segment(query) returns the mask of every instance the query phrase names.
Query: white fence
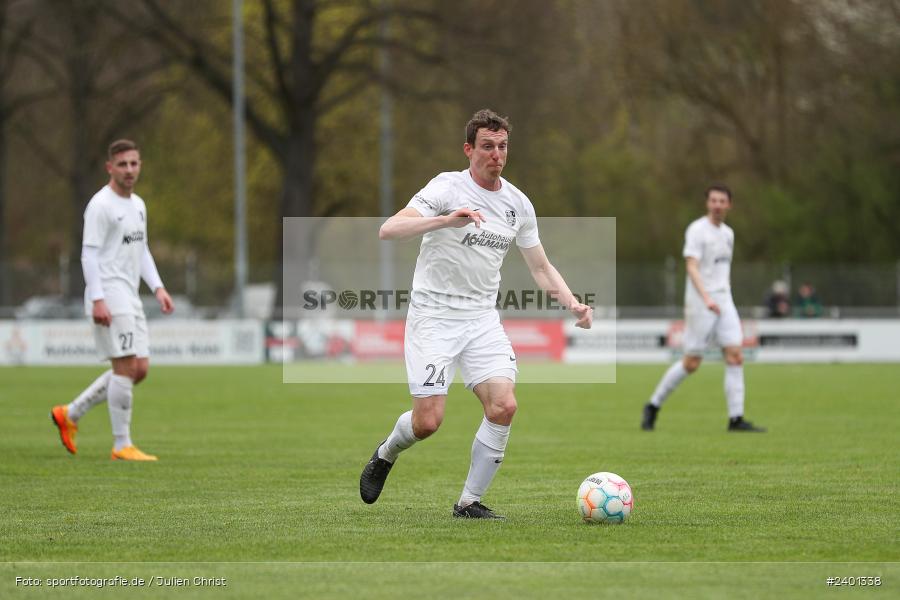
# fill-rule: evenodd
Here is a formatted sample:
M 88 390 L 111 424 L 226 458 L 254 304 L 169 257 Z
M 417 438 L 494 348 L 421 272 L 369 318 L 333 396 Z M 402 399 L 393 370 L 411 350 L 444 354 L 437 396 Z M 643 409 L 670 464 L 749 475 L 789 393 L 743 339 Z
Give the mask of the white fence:
M 311 336 L 295 323 L 270 323 L 260 320 L 161 320 L 149 320 L 151 360 L 157 365 L 230 365 L 299 360 L 305 356 L 322 356 L 315 344 L 321 345 L 321 335 Z M 521 356 L 573 364 L 608 363 L 665 363 L 678 356 L 683 323 L 678 320 L 654 319 L 601 320 L 591 331 L 575 329 L 569 321 L 509 320 L 505 321 L 507 331 Z M 814 320 L 743 320 L 747 360 L 763 363 L 844 362 L 900 362 L 900 319 L 818 319 Z M 90 324 L 84 320 L 0 320 L 0 365 L 94 365 L 98 363 Z M 402 322 L 347 321 L 343 328 L 330 328 L 341 333 L 342 360 L 346 362 L 365 362 L 369 358 L 400 358 L 402 354 Z M 386 347 L 392 351 L 371 353 L 372 339 L 396 340 Z M 535 339 L 548 340 L 545 345 L 536 343 Z
M 884 362 L 900 362 L 900 319 L 850 320 L 827 319 L 789 320 L 743 320 L 745 356 L 748 360 L 761 363 Z M 678 320 L 653 319 L 649 320 L 617 320 L 615 331 L 617 363 L 666 363 L 679 355 L 683 322 Z M 572 363 L 593 362 L 606 354 L 608 330 L 576 331 L 573 327 L 563 361 Z M 709 356 L 714 359 L 719 352 L 710 352 Z
M 263 323 L 257 320 L 166 320 L 149 320 L 150 350 L 152 363 L 160 365 L 203 365 L 258 364 L 265 360 Z M 0 365 L 93 365 L 98 363 L 91 326 L 87 320 L 23 320 L 19 321 L 0 321 Z

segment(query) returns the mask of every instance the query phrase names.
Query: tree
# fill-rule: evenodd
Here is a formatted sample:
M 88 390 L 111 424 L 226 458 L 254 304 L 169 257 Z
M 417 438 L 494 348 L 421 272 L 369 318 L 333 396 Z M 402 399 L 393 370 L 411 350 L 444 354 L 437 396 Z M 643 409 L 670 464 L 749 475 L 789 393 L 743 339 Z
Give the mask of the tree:
M 740 255 L 753 259 L 810 260 L 871 260 L 896 256 L 898 229 L 896 160 L 890 158 L 897 123 L 896 67 L 899 35 L 896 0 L 866 3 L 759 0 L 737 3 L 703 3 L 690 0 L 651 0 L 618 8 L 616 17 L 622 34 L 622 57 L 628 69 L 627 86 L 642 108 L 641 121 L 659 129 L 666 143 L 659 157 L 664 169 L 657 184 L 676 191 L 675 197 L 692 197 L 711 179 L 726 179 L 735 187 L 739 208 L 732 217 L 743 234 L 738 240 Z M 665 209 L 674 218 L 672 205 Z
M 248 8 L 244 16 L 248 19 L 247 72 L 246 119 L 254 136 L 268 149 L 279 167 L 282 181 L 278 223 L 285 217 L 330 216 L 342 210 L 341 202 L 328 202 L 316 195 L 315 169 L 319 152 L 318 125 L 326 115 L 363 93 L 373 84 L 382 84 L 409 94 L 415 91 L 378 70 L 374 50 L 387 47 L 394 54 L 410 57 L 422 65 L 440 65 L 443 60 L 424 43 L 412 43 L 410 39 L 428 40 L 428 29 L 437 23 L 436 12 L 396 2 L 330 3 L 312 0 L 262 0 L 261 5 Z M 190 7 L 192 19 L 183 19 L 185 6 L 172 8 L 154 0 L 142 0 L 142 13 L 116 11 L 117 17 L 133 31 L 138 31 L 203 80 L 226 102 L 232 102 L 231 52 L 227 49 L 223 15 L 215 10 L 223 4 L 210 3 L 207 21 L 198 25 L 196 5 Z M 391 38 L 379 34 L 379 25 L 386 19 L 392 19 L 394 26 Z M 281 309 L 281 260 L 277 272 L 276 313 Z M 403 35 L 412 29 L 419 31 L 417 39 Z M 276 256 L 281 256 L 282 240 L 277 238 Z
M 32 104 L 46 98 L 50 92 L 43 86 L 34 82 L 32 77 L 22 77 L 22 69 L 35 68 L 30 58 L 34 50 L 31 36 L 35 26 L 36 17 L 32 1 L 0 0 L 0 306 L 9 305 L 12 300 L 8 267 L 7 241 L 6 207 L 6 181 L 8 162 L 8 124 L 20 115 L 22 111 Z
M 61 121 L 69 126 L 63 129 L 64 134 L 52 143 L 36 132 L 46 129 L 33 125 L 47 117 L 47 110 L 19 123 L 17 130 L 48 168 L 66 181 L 74 214 L 68 235 L 69 287 L 62 293 L 68 297 L 77 297 L 82 291 L 80 260 L 82 225 L 81 215 L 102 177 L 101 166 L 105 158 L 105 147 L 115 138 L 127 137 L 137 124 L 154 110 L 170 85 L 157 76 L 166 64 L 161 56 L 148 45 L 135 40 L 118 22 L 108 17 L 107 12 L 110 3 L 106 0 L 51 0 L 43 6 L 30 37 L 30 57 L 40 65 L 54 92 L 54 100 L 68 118 Z

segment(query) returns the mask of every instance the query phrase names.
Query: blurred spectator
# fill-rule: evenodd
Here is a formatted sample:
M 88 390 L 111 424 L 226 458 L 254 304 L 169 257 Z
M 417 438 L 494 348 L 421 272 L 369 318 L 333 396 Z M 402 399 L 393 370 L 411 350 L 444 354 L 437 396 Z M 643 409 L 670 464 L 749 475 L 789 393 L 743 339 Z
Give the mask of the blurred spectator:
M 798 317 L 809 318 L 821 317 L 824 313 L 824 308 L 817 296 L 814 288 L 810 283 L 804 282 L 799 288 L 795 302 L 794 315 Z
M 791 308 L 789 294 L 789 288 L 786 282 L 779 280 L 773 282 L 770 292 L 766 299 L 766 303 L 768 311 L 768 317 L 773 318 L 782 318 L 790 316 Z

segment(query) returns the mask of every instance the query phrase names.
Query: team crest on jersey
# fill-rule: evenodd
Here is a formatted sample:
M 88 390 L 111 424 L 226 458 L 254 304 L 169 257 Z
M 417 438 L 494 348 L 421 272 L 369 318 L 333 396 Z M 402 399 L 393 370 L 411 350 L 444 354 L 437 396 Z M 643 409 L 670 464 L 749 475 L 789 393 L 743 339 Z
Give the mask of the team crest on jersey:
M 516 214 L 514 210 L 506 210 L 505 213 L 506 220 L 509 226 L 515 226 L 516 222 Z

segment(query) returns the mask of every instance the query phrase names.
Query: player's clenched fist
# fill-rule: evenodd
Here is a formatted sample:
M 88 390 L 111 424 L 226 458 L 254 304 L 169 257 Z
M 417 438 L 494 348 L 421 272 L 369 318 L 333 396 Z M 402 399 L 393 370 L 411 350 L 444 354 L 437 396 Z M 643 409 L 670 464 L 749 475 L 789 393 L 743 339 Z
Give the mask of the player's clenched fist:
M 93 322 L 102 326 L 109 327 L 111 322 L 112 316 L 104 300 L 100 299 L 93 302 L 92 314 Z
M 576 303 L 571 307 L 571 311 L 576 318 L 577 318 L 576 327 L 587 329 L 590 329 L 592 325 L 593 315 L 593 311 L 592 307 L 580 303 Z
M 721 315 L 721 310 L 717 303 L 711 298 L 707 297 L 704 300 L 707 309 L 713 312 L 718 315 Z
M 474 223 L 476 227 L 480 228 L 480 224 L 486 221 L 482 215 L 476 210 L 465 208 L 454 211 L 448 217 L 448 222 L 446 226 L 458 228 L 466 226 L 470 223 Z
M 174 304 L 170 296 L 164 288 L 161 287 L 156 290 L 155 295 L 164 314 L 171 314 L 174 310 Z

